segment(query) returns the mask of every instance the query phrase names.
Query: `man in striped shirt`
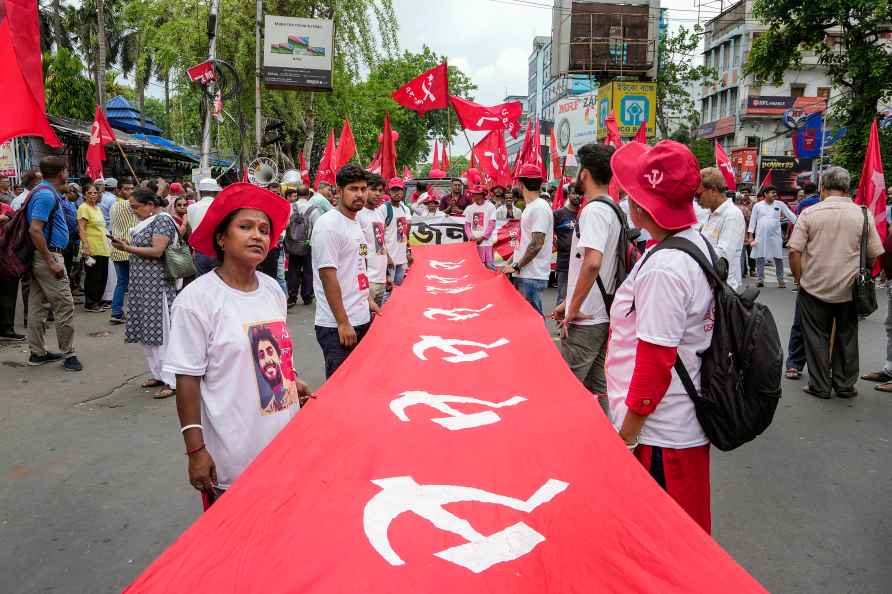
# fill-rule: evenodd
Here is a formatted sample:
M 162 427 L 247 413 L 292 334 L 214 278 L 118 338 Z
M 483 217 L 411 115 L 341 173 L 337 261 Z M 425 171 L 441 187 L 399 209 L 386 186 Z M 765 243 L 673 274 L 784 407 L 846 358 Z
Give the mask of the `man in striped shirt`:
M 120 193 L 116 201 L 110 209 L 111 236 L 131 240 L 130 231 L 138 222 L 129 202 L 129 198 L 134 188 L 133 180 L 129 178 L 123 178 L 121 184 Z M 110 323 L 115 324 L 121 324 L 125 322 L 124 307 L 124 296 L 127 291 L 129 283 L 129 253 L 112 248 L 111 253 L 111 259 L 115 268 L 116 278 L 116 284 L 113 296 Z

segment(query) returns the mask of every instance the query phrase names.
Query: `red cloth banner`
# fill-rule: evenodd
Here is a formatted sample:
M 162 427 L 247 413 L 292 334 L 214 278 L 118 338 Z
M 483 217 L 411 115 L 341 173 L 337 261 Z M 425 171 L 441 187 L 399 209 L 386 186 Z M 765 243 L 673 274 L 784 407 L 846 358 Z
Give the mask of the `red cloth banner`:
M 334 186 L 336 182 L 335 180 L 337 163 L 336 151 L 334 135 L 334 131 L 330 130 L 329 137 L 318 167 L 314 183 L 314 190 L 318 191 L 320 183 L 325 182 Z
M 446 62 L 442 63 L 405 84 L 391 94 L 393 99 L 402 106 L 422 114 L 432 110 L 448 108 L 448 68 Z
M 415 248 L 415 264 L 359 346 L 312 400 L 254 461 L 230 489 L 126 589 L 126 594 L 219 592 L 370 593 L 422 592 L 429 594 L 500 592 L 519 594 L 606 592 L 713 592 L 766 592 L 658 486 L 624 445 L 595 401 L 568 369 L 541 319 L 502 275 L 485 270 L 472 243 Z M 400 363 L 399 369 L 380 364 L 382 352 Z
M 452 95 L 450 99 L 462 128 L 475 131 L 490 130 L 508 130 L 513 138 L 517 138 L 520 130 L 520 119 L 522 112 L 522 104 L 518 101 L 508 102 L 488 107 Z
M 97 104 L 93 123 L 91 127 L 91 133 L 89 145 L 85 155 L 88 164 L 86 173 L 88 177 L 94 181 L 103 177 L 103 171 L 102 164 L 106 158 L 105 145 L 115 141 L 116 137 L 101 107 Z
M 867 208 L 873 215 L 876 228 L 881 240 L 885 240 L 887 233 L 887 227 L 884 172 L 879 142 L 877 122 L 874 118 L 870 131 L 869 140 L 858 188 L 854 202 Z M 881 264 L 878 258 L 874 266 L 874 274 L 878 274 L 881 268 Z
M 50 147 L 62 147 L 46 116 L 37 0 L 0 0 L 0 69 L 3 73 L 3 104 L 0 110 L 0 144 L 19 136 L 41 136 Z
M 732 163 L 727 154 L 719 143 L 716 140 L 714 144 L 715 148 L 716 167 L 721 171 L 726 183 L 728 189 L 735 192 L 737 187 L 736 180 L 736 173 Z
M 555 130 L 552 125 L 549 136 L 549 148 L 552 173 L 551 174 L 552 179 L 560 181 L 562 177 L 562 169 L 560 163 L 560 157 L 558 151 Z

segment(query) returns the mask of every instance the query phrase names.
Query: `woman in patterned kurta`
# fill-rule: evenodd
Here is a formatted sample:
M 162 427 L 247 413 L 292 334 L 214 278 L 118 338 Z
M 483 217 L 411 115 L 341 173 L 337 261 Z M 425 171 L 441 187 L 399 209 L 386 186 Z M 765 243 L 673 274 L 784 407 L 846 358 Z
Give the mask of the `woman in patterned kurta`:
M 177 241 L 178 231 L 174 220 L 162 207 L 164 201 L 148 189 L 141 188 L 134 191 L 129 200 L 139 222 L 132 230 L 132 241 L 116 240 L 112 244 L 117 248 L 130 253 L 129 306 L 125 334 L 125 342 L 142 344 L 145 350 L 150 378 L 143 386 L 147 387 L 164 386 L 154 397 L 165 398 L 175 395 L 175 377 L 163 372 L 163 360 L 170 327 L 170 312 L 176 293 L 174 281 L 167 277 L 164 260 L 164 253 L 169 243 Z

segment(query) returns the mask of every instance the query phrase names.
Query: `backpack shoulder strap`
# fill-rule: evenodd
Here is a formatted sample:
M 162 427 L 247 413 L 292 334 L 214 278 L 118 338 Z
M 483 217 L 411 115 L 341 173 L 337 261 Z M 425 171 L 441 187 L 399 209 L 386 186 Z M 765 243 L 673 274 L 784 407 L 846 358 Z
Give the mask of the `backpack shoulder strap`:
M 706 276 L 711 286 L 715 287 L 724 283 L 715 270 L 715 264 L 718 259 L 717 255 L 714 250 L 709 241 L 704 238 L 704 241 L 710 254 L 711 263 L 703 253 L 694 243 L 687 239 L 673 235 L 665 239 L 655 246 L 645 255 L 638 270 L 644 266 L 649 258 L 657 252 L 666 249 L 675 249 L 683 252 L 687 254 L 696 261 Z
M 386 212 L 385 227 L 389 227 L 393 220 L 394 216 L 394 210 L 393 206 L 391 202 L 386 202 L 386 209 L 385 207 Z

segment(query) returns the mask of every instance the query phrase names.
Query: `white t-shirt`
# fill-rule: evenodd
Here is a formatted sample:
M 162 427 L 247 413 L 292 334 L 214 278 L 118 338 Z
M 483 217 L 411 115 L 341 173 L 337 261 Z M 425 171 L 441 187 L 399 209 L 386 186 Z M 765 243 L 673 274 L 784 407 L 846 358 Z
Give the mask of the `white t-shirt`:
M 214 199 L 214 197 L 204 197 L 195 203 L 188 206 L 187 209 L 187 219 L 189 226 L 193 231 L 197 229 Z
M 520 244 L 514 253 L 513 262 L 517 263 L 521 260 L 532 240 L 532 234 L 536 232 L 543 233 L 545 237 L 543 246 L 534 258 L 513 276 L 520 278 L 544 280 L 549 280 L 553 240 L 553 216 L 552 209 L 545 200 L 538 197 L 527 204 L 521 218 L 521 233 Z
M 585 254 L 585 248 L 597 250 L 603 255 L 599 276 L 608 294 L 612 294 L 615 290 L 614 283 L 617 263 L 616 250 L 621 227 L 621 223 L 610 206 L 593 201 L 585 206 L 580 212 L 577 223 L 578 239 L 576 232 L 572 234 L 567 286 L 567 298 L 568 302 L 573 296 Z M 592 318 L 572 322 L 578 325 L 592 325 L 610 322 L 610 313 L 606 307 L 599 287 L 595 281 L 581 307 L 579 312 Z
M 407 205 L 403 202 L 396 206 L 389 202 L 385 202 L 376 209 L 380 214 L 382 219 L 386 222 L 388 209 L 392 209 L 392 218 L 389 225 L 386 225 L 386 247 L 394 265 L 407 264 L 408 260 L 407 251 L 408 237 L 412 213 Z
M 421 212 L 414 215 L 422 219 L 429 219 L 447 216 L 444 212 L 438 209 L 433 213 L 429 212 L 426 208 Z
M 745 218 L 741 210 L 735 205 L 731 199 L 726 199 L 716 210 L 711 213 L 707 221 L 702 228 L 703 235 L 708 239 L 715 249 L 718 256 L 726 259 L 728 263 L 728 275 L 727 282 L 730 287 L 737 290 L 742 283 L 741 256 L 746 230 Z
M 509 220 L 507 206 L 505 204 L 496 207 L 494 217 L 495 215 L 496 220 Z M 511 219 L 519 219 L 522 217 L 523 209 L 519 207 L 514 206 L 512 210 L 512 215 Z
M 641 269 L 645 258 L 639 259 L 629 276 L 618 290 L 611 311 L 611 334 L 606 365 L 606 373 L 611 421 L 617 429 L 621 428 L 627 411 L 625 401 L 634 369 L 638 341 L 642 340 L 658 345 L 676 348 L 694 384 L 700 388 L 701 354 L 711 345 L 714 320 L 714 297 L 704 273 L 694 259 L 679 250 L 663 250 L 654 254 Z M 709 443 L 697 419 L 694 406 L 677 375 L 672 371 L 672 380 L 665 396 L 643 425 L 639 438 L 642 444 L 672 448 L 688 448 Z M 709 258 L 705 240 L 692 228 L 677 234 L 691 241 Z
M 256 274 L 258 286 L 253 292 L 243 292 L 229 286 L 213 271 L 197 278 L 183 289 L 173 303 L 171 331 L 164 360 L 164 372 L 201 377 L 201 421 L 205 446 L 215 462 L 219 486 L 227 489 L 260 452 L 287 424 L 299 410 L 296 376 L 292 358 L 293 348 L 291 336 L 286 323 L 286 297 L 275 280 L 261 273 Z
M 359 222 L 348 218 L 337 209 L 332 209 L 319 217 L 312 230 L 311 249 L 314 280 L 314 291 L 316 298 L 315 325 L 333 328 L 337 327 L 337 322 L 326 297 L 319 272 L 320 268 L 332 267 L 336 269 L 343 305 L 351 325 L 355 327 L 368 323 L 370 319 L 369 302 L 369 281 L 366 270 L 366 257 L 368 253 L 368 245 Z
M 480 243 L 481 246 L 493 246 L 496 234 L 494 226 L 495 222 L 495 212 L 496 208 L 490 201 L 486 201 L 479 205 L 472 203 L 465 208 L 464 213 L 465 220 L 474 236 L 481 236 L 485 234 L 490 224 L 493 223 L 493 229 L 489 237 Z
M 377 210 L 363 208 L 356 216 L 360 224 L 368 246 L 368 253 L 366 260 L 369 281 L 375 283 L 386 283 L 387 261 L 385 223 L 384 219 Z

